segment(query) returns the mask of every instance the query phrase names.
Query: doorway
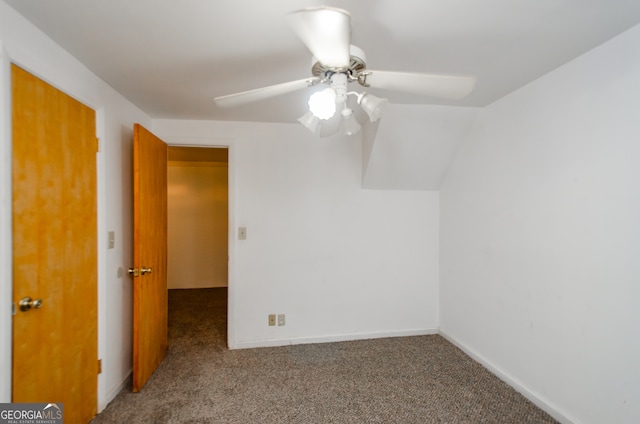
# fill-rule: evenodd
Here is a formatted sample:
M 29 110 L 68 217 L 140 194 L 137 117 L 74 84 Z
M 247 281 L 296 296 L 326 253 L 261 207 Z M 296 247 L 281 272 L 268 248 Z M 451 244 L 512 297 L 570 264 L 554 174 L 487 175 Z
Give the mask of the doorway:
M 191 290 L 196 295 L 200 292 L 205 297 L 214 296 L 218 303 L 223 300 L 226 307 L 227 300 L 228 274 L 228 227 L 229 202 L 228 189 L 228 149 L 224 147 L 203 147 L 169 146 L 168 151 L 167 189 L 168 193 L 168 286 L 170 302 L 172 298 L 171 293 L 180 290 Z

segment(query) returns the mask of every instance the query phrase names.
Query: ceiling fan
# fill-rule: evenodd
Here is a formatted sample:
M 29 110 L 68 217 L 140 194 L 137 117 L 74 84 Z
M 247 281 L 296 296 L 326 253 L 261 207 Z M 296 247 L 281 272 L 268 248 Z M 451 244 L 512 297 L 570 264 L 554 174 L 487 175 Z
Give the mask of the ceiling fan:
M 370 70 L 366 69 L 366 57 L 363 51 L 350 43 L 351 28 L 350 15 L 345 9 L 323 6 L 304 9 L 287 15 L 288 22 L 297 35 L 313 55 L 312 77 L 214 98 L 214 102 L 220 107 L 233 107 L 276 96 L 320 84 L 326 84 L 327 88 L 311 96 L 309 101 L 310 111 L 298 120 L 313 131 L 319 133 L 320 120 L 326 120 L 334 116 L 339 109 L 343 119 L 342 127 L 345 134 L 352 134 L 358 131 L 360 127 L 346 103 L 348 94 L 356 96 L 358 104 L 366 111 L 372 123 L 380 118 L 382 109 L 387 101 L 366 93 L 347 92 L 347 83 L 356 82 L 362 86 L 454 100 L 463 98 L 473 90 L 476 81 L 474 77 Z

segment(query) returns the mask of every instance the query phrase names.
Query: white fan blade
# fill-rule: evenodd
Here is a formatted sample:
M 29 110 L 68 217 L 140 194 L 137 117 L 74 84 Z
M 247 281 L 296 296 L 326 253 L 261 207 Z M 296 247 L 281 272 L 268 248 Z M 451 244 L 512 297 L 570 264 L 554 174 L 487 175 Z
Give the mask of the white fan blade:
M 469 94 L 475 88 L 476 78 L 472 77 L 411 73 L 366 70 L 366 84 L 371 87 L 401 92 L 455 100 L 461 99 Z
M 270 86 L 251 90 L 233 94 L 221 96 L 214 98 L 214 102 L 220 107 L 233 107 L 285 94 L 304 88 L 312 86 L 320 82 L 320 78 L 316 77 L 312 77 L 304 79 L 298 80 Z
M 350 15 L 347 11 L 331 7 L 321 6 L 302 10 L 288 14 L 288 20 L 291 27 L 317 60 L 326 67 L 333 68 L 347 68 L 350 64 L 350 34 L 351 30 Z

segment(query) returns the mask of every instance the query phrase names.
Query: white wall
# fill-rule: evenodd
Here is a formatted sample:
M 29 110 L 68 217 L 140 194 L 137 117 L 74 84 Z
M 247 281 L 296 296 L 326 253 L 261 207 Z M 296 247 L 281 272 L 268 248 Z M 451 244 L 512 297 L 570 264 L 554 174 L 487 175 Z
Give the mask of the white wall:
M 10 119 L 10 61 L 15 63 L 96 110 L 97 134 L 101 140 L 101 151 L 98 155 L 98 221 L 99 289 L 99 354 L 103 361 L 103 372 L 99 377 L 98 397 L 100 410 L 115 396 L 131 371 L 131 282 L 126 276 L 118 277 L 118 268 L 128 268 L 132 259 L 131 244 L 131 191 L 132 129 L 134 121 L 149 126 L 150 120 L 143 112 L 126 100 L 8 6 L 0 0 L 0 42 L 3 48 L 0 72 L 0 119 L 2 130 L 0 134 L 0 202 L 0 245 L 0 291 L 2 299 L 11 299 L 11 196 L 10 167 L 11 148 Z M 11 316 L 10 303 L 4 300 L 0 305 L 0 402 L 9 402 L 11 398 Z M 115 231 L 115 249 L 107 249 L 107 231 Z
M 228 175 L 227 163 L 218 162 L 189 162 L 169 161 L 167 180 L 168 190 L 168 249 L 167 284 L 169 289 L 228 287 L 228 203 L 227 199 Z
M 562 420 L 579 423 L 633 423 L 640 421 L 640 59 L 640 25 L 484 109 L 452 165 L 441 192 L 441 328 L 443 333 Z
M 373 191 L 361 189 L 361 140 L 357 137 L 317 138 L 300 125 L 193 121 L 154 120 L 153 131 L 170 144 L 229 146 L 230 221 L 229 326 L 229 345 L 235 348 L 385 336 L 432 333 L 438 328 L 438 218 L 439 200 L 437 192 Z M 269 313 L 286 314 L 286 326 L 268 327 L 267 318 Z M 247 226 L 248 240 L 241 241 L 234 239 L 239 226 Z

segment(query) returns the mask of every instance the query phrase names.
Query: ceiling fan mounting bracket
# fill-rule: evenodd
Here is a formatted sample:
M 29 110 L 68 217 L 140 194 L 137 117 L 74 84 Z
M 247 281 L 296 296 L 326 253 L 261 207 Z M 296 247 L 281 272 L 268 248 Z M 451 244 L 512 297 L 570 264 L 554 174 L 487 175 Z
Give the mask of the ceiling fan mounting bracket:
M 337 73 L 342 73 L 347 75 L 349 82 L 358 80 L 358 76 L 366 69 L 366 64 L 364 60 L 356 56 L 351 55 L 350 58 L 350 63 L 348 67 L 343 67 L 339 68 L 326 66 L 318 61 L 313 64 L 312 69 L 312 75 L 322 78 L 325 78 Z
M 364 72 L 360 72 L 356 77 L 357 80 L 360 85 L 364 87 L 370 87 L 370 86 L 366 81 L 367 76 L 371 74 L 371 72 L 362 71 Z

